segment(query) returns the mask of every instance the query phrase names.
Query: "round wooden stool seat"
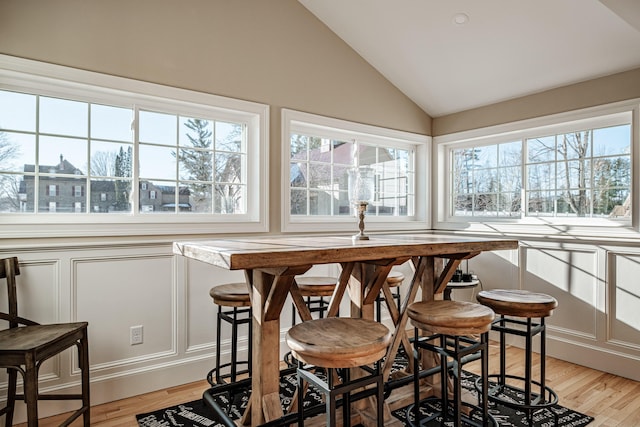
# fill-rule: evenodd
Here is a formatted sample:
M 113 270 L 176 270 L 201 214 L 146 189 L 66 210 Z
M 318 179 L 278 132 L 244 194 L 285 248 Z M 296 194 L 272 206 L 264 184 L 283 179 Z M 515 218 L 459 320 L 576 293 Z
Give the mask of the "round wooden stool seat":
M 232 283 L 228 284 L 225 284 L 212 287 L 209 293 L 215 304 L 223 306 L 234 307 L 246 307 L 251 306 L 249 291 L 246 283 Z
M 422 301 L 411 304 L 408 308 L 408 315 L 411 319 L 414 326 L 419 329 L 427 330 L 433 333 L 458 336 L 479 334 L 487 332 L 491 329 L 491 324 L 495 317 L 494 311 L 490 308 L 479 304 L 461 301 L 441 300 L 437 301 Z
M 384 356 L 391 341 L 392 333 L 386 326 L 372 320 L 357 318 L 340 318 L 332 317 L 307 321 L 296 325 L 289 329 L 286 336 L 286 341 L 293 354 L 297 359 L 309 364 L 326 368 L 347 368 L 368 365 L 379 360 Z
M 476 297 L 478 302 L 491 308 L 496 313 L 502 315 L 530 318 L 543 317 L 549 317 L 558 305 L 558 301 L 550 295 L 523 290 L 501 289 L 481 291 Z
M 295 280 L 303 297 L 325 297 L 332 296 L 337 283 L 336 279 L 332 277 L 310 276 L 297 276 Z
M 400 272 L 395 271 L 391 271 L 387 277 L 386 281 L 389 287 L 396 287 L 401 286 L 405 278 L 404 274 Z

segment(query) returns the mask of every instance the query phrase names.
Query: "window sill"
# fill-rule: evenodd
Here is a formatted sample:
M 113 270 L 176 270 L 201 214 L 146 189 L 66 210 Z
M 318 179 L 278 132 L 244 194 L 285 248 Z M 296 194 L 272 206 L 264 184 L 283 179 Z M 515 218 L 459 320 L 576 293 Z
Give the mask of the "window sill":
M 20 217 L 10 223 L 6 222 L 0 225 L 0 240 L 6 239 L 35 238 L 109 237 L 215 234 L 220 233 L 259 233 L 268 231 L 268 223 L 266 219 L 258 220 L 247 219 L 247 217 L 237 218 L 229 216 L 219 220 L 209 218 L 193 218 L 169 214 L 151 218 L 145 215 L 134 217 L 123 215 L 111 215 L 99 218 L 93 215 L 78 217 L 73 215 L 53 214 L 46 217 L 46 223 L 40 219 L 35 222 L 33 217 Z
M 498 234 L 506 237 L 537 240 L 548 239 L 559 241 L 570 241 L 575 243 L 606 242 L 632 243 L 637 245 L 640 234 L 637 230 L 633 229 L 629 221 L 621 222 L 614 222 L 603 220 L 586 220 L 590 223 L 555 223 L 538 219 L 528 218 L 530 219 L 517 221 L 511 220 L 485 222 L 481 221 L 467 222 L 444 221 L 435 223 L 434 227 L 435 231 L 461 232 L 475 234 Z

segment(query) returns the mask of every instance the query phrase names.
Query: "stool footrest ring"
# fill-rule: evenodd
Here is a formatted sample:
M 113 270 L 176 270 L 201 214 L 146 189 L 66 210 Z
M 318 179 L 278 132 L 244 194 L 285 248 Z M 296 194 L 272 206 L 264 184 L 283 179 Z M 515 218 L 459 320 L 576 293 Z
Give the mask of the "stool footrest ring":
M 461 402 L 461 405 L 470 409 L 469 413 L 462 416 L 462 420 L 465 425 L 477 427 L 487 427 L 483 424 L 482 415 L 482 409 L 475 405 L 465 402 Z M 421 406 L 426 403 L 433 402 L 436 406 L 436 410 L 430 417 L 421 418 L 419 426 L 427 425 L 431 421 L 442 416 L 441 399 L 437 397 L 430 397 L 420 401 L 419 404 Z M 417 425 L 413 419 L 414 409 L 415 404 L 411 404 L 406 409 L 406 418 L 408 426 L 416 427 Z M 489 425 L 496 427 L 500 426 L 492 414 L 487 414 Z M 448 411 L 449 416 L 453 416 L 453 402 L 449 402 Z M 478 419 L 473 417 L 474 412 L 480 414 L 480 418 Z
M 523 410 L 546 408 L 554 405 L 558 403 L 558 395 L 549 387 L 544 385 L 544 395 L 537 393 L 531 393 L 530 400 L 528 404 L 523 400 L 517 400 L 512 396 L 507 395 L 506 392 L 510 391 L 515 395 L 524 397 L 525 390 L 510 384 L 502 384 L 499 382 L 500 374 L 493 374 L 488 376 L 489 382 L 488 396 L 489 400 L 498 403 L 517 409 L 525 409 Z M 519 381 L 525 384 L 525 378 L 513 375 L 505 375 L 506 379 Z M 531 380 L 531 384 L 536 386 L 539 391 L 541 387 L 540 382 Z M 480 390 L 481 386 L 476 378 L 475 386 L 476 390 Z M 495 378 L 497 381 L 490 381 Z

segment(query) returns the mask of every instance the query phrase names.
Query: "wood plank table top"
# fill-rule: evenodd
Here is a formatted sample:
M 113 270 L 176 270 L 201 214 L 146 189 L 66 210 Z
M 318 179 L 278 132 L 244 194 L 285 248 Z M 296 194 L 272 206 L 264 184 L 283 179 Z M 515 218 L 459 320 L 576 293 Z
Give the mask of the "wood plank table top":
M 335 316 L 346 287 L 351 301 L 351 317 L 373 318 L 373 307 L 376 297 L 385 289 L 387 277 L 393 266 L 411 260 L 415 273 L 410 283 L 407 296 L 399 308 L 391 301 L 387 301 L 396 328 L 386 356 L 386 361 L 392 362 L 400 344 L 408 345 L 405 330 L 407 322 L 407 306 L 416 298 L 418 288 L 422 290 L 423 301 L 441 298 L 444 289 L 462 260 L 471 258 L 484 251 L 511 250 L 518 248 L 518 241 L 499 238 L 485 238 L 425 232 L 415 234 L 371 235 L 369 240 L 352 241 L 351 236 L 278 236 L 231 238 L 185 242 L 174 242 L 173 250 L 175 254 L 231 270 L 244 270 L 251 296 L 253 315 L 253 328 L 252 391 L 249 410 L 244 415 L 242 423 L 256 426 L 283 416 L 279 398 L 279 363 L 280 313 L 289 293 L 302 319 L 307 320 L 311 318 L 294 278 L 318 264 L 341 264 L 342 271 L 330 303 L 328 316 Z M 382 368 L 387 379 L 391 366 L 390 362 Z M 435 263 L 436 258 L 444 260 L 444 266 Z
M 391 258 L 421 256 L 443 256 L 460 253 L 515 249 L 518 245 L 518 240 L 484 238 L 426 233 L 410 235 L 373 235 L 370 240 L 352 241 L 351 236 L 321 236 L 299 237 L 278 236 L 272 237 L 234 238 L 174 243 L 174 253 L 232 270 L 281 267 L 361 261 L 372 261 Z

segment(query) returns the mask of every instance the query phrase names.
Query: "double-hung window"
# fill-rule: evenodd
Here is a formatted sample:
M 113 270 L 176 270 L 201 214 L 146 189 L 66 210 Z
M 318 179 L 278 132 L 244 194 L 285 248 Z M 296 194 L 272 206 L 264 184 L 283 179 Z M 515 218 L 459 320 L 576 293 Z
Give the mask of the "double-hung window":
M 209 224 L 208 231 L 215 231 L 218 223 L 227 233 L 235 228 L 228 223 L 238 224 L 235 231 L 266 231 L 268 125 L 268 107 L 264 105 L 49 65 L 2 56 L 0 60 L 0 215 L 4 224 L 35 224 L 70 223 L 79 225 L 70 233 L 82 232 L 82 224 L 100 224 L 105 233 L 112 234 L 113 229 L 126 233 L 127 229 L 160 234 L 201 230 L 204 223 Z M 97 232 L 99 228 L 87 226 L 85 232 Z
M 501 127 L 493 133 L 489 130 L 436 138 L 439 166 L 438 228 L 459 228 L 461 224 L 510 224 L 565 225 L 581 227 L 604 226 L 631 226 L 633 215 L 633 184 L 632 175 L 634 156 L 638 155 L 633 149 L 635 140 L 637 145 L 638 131 L 633 124 L 638 112 L 637 103 L 624 103 L 535 121 L 536 126 L 528 127 L 522 124 Z
M 357 167 L 371 170 L 373 190 L 369 197 L 366 213 L 367 228 L 374 230 L 388 230 L 414 228 L 424 228 L 427 223 L 425 203 L 426 198 L 427 164 L 429 141 L 428 137 L 334 119 L 283 109 L 283 197 L 283 231 L 324 230 L 349 230 L 354 228 L 355 203 L 349 192 L 349 172 Z

